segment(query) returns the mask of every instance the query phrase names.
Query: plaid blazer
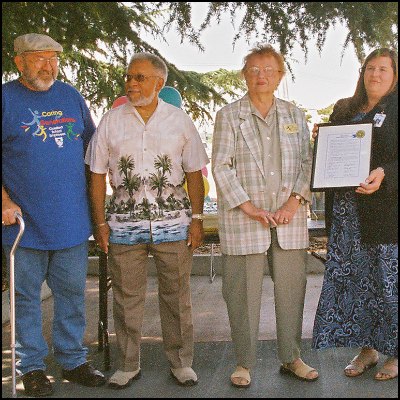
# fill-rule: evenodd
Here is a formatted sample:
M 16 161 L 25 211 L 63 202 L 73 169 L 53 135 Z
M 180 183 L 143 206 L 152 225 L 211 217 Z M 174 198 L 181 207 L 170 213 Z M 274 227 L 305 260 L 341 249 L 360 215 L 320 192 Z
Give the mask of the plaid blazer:
M 264 175 L 262 145 L 252 116 L 248 94 L 242 98 L 224 107 L 217 112 L 214 129 L 212 149 L 212 171 L 217 191 L 219 233 L 222 253 L 232 255 L 239 255 L 263 253 L 269 248 L 271 241 L 270 229 L 264 227 L 258 222 L 249 218 L 238 206 L 249 200 L 257 207 L 266 209 L 267 202 L 265 194 L 268 189 Z M 305 118 L 304 112 L 289 102 L 280 99 L 276 99 L 282 165 L 281 174 L 281 185 L 278 195 L 278 207 L 285 203 L 292 192 L 297 192 L 310 203 L 311 197 L 310 186 L 312 157 L 309 131 Z M 287 225 L 280 225 L 276 228 L 279 244 L 284 249 L 299 249 L 308 247 L 309 241 L 307 223 L 307 204 L 300 205 L 291 223 Z

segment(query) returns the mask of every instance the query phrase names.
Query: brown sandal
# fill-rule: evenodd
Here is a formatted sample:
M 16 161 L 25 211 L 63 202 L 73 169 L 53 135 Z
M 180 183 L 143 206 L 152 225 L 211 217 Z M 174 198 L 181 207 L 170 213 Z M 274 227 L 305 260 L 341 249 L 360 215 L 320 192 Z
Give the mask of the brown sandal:
M 394 357 L 389 357 L 385 362 L 383 366 L 374 377 L 375 379 L 380 381 L 384 381 L 396 378 L 398 375 L 398 359 Z
M 378 353 L 375 351 L 373 356 L 370 352 L 364 353 L 361 351 L 358 355 L 353 358 L 343 371 L 347 377 L 354 377 L 362 375 L 366 371 L 376 366 L 379 360 Z

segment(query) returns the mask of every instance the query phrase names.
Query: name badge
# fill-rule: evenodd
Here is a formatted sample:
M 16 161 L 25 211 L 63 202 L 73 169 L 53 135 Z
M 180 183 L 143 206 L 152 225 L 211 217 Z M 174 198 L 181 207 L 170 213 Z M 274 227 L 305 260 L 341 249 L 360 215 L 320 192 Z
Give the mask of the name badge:
M 387 116 L 383 113 L 376 113 L 373 119 L 374 125 L 374 127 L 381 127 L 386 117 Z
M 294 124 L 287 124 L 283 125 L 283 130 L 284 128 L 285 133 L 291 134 L 298 133 L 298 127 L 296 123 L 292 123 Z

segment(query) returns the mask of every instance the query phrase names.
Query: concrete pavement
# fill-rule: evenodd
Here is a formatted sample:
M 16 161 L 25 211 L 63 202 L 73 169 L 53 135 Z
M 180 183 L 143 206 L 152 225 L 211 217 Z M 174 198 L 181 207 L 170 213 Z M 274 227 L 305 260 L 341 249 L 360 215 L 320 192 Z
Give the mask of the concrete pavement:
M 183 388 L 176 385 L 170 376 L 167 362 L 163 352 L 157 293 L 157 281 L 153 274 L 149 276 L 143 327 L 142 358 L 142 378 L 134 382 L 132 386 L 122 391 L 111 390 L 106 387 L 96 388 L 86 388 L 62 380 L 60 368 L 56 364 L 51 356 L 48 357 L 48 367 L 46 372 L 54 384 L 55 392 L 53 397 L 60 398 L 224 398 L 248 397 L 263 398 L 394 398 L 398 397 L 397 379 L 387 382 L 378 382 L 373 379 L 374 369 L 357 378 L 348 378 L 344 376 L 343 369 L 351 358 L 357 353 L 357 349 L 333 349 L 322 351 L 311 350 L 311 339 L 315 310 L 318 302 L 323 276 L 322 274 L 309 274 L 308 278 L 303 325 L 303 360 L 319 370 L 320 378 L 314 382 L 303 382 L 279 374 L 279 363 L 276 353 L 276 342 L 275 317 L 273 299 L 273 285 L 270 277 L 265 274 L 263 282 L 263 300 L 261 314 L 258 356 L 257 366 L 252 371 L 252 383 L 249 389 L 237 389 L 230 385 L 229 376 L 233 372 L 235 364 L 226 307 L 221 295 L 221 278 L 218 274 L 212 284 L 207 275 L 192 275 L 192 295 L 195 341 L 195 357 L 193 366 L 199 377 L 199 385 L 189 388 Z M 89 358 L 98 369 L 103 370 L 103 353 L 97 351 L 98 295 L 98 277 L 89 275 L 87 281 L 86 299 L 87 309 L 87 324 L 85 343 L 89 349 Z M 2 332 L 2 397 L 11 397 L 11 379 L 10 324 L 5 322 Z M 52 296 L 42 301 L 44 332 L 47 341 L 51 347 Z M 108 294 L 109 325 L 111 353 L 111 370 L 104 373 L 108 378 L 115 368 L 115 339 L 112 315 L 112 290 Z M 17 378 L 17 397 L 25 397 L 21 380 Z

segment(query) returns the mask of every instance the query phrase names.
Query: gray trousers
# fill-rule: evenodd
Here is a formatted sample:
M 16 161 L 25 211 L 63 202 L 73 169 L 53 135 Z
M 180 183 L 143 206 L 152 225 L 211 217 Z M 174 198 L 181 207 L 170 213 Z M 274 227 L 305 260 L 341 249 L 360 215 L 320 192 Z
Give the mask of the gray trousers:
M 159 305 L 164 348 L 168 360 L 172 368 L 191 367 L 193 359 L 193 329 L 190 284 L 190 277 L 192 266 L 192 252 L 184 241 L 156 244 L 122 245 L 110 244 L 109 251 L 110 274 L 112 279 L 113 301 L 113 316 L 119 354 L 119 369 L 126 371 L 133 371 L 140 367 L 140 345 L 146 293 L 147 279 L 148 253 L 153 255 L 157 270 Z
M 237 256 L 231 255 L 223 255 L 222 291 L 227 307 L 231 330 L 231 334 L 238 365 L 248 368 L 255 366 L 258 340 L 263 278 L 266 257 L 263 253 Z M 289 363 L 300 357 L 303 313 L 306 284 L 306 250 L 283 250 L 278 243 L 275 229 L 272 229 L 272 242 L 267 254 L 269 267 L 274 286 L 278 355 L 281 363 Z

